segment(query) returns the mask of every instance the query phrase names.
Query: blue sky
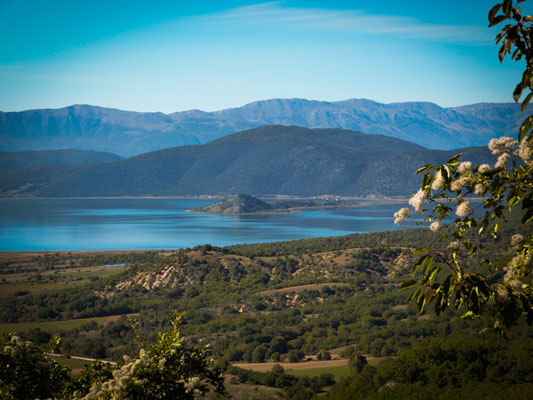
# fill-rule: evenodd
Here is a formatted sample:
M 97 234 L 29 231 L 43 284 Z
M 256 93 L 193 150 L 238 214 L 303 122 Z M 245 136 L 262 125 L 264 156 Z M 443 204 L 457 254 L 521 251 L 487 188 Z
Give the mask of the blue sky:
M 397 1 L 301 1 L 293 0 L 269 2 L 230 1 L 78 1 L 0 0 L 0 111 L 13 111 L 38 108 L 56 108 L 76 104 L 91 104 L 128 110 L 173 112 L 191 109 L 214 110 L 239 106 L 255 100 L 298 97 L 330 101 L 352 98 L 367 98 L 381 102 L 430 101 L 443 106 L 456 106 L 478 102 L 512 102 L 511 91 L 520 78 L 522 66 L 511 61 L 499 64 L 494 38 L 498 30 L 487 28 L 487 12 L 497 0 Z

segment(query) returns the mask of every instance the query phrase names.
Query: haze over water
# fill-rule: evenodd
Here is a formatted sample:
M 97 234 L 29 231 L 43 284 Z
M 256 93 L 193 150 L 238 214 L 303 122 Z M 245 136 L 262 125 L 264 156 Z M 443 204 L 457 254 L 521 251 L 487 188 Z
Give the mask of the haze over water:
M 402 206 L 395 204 L 384 205 L 366 200 L 361 207 L 321 210 L 314 210 L 292 213 L 263 214 L 240 216 L 223 216 L 188 213 L 184 210 L 211 204 L 214 200 L 180 199 L 29 199 L 25 200 L 0 200 L 0 251 L 116 250 L 181 248 L 207 244 L 222 246 L 237 244 L 280 241 L 400 229 L 393 224 L 393 213 Z

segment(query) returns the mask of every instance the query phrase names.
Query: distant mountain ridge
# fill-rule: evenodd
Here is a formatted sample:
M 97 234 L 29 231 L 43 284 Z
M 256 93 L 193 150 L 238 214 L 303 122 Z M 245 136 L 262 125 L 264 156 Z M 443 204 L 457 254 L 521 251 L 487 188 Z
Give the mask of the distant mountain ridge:
M 465 152 L 465 159 L 478 163 L 494 163 L 495 158 L 486 147 L 477 147 L 460 150 L 429 150 L 416 144 L 390 137 L 336 129 L 312 129 L 277 125 L 260 127 L 227 136 L 203 145 L 176 147 L 144 154 L 115 162 L 74 166 L 46 166 L 11 172 L 0 176 L 0 196 L 68 197 L 127 196 L 182 196 L 211 195 L 228 196 L 240 193 L 247 193 L 254 196 L 271 195 L 309 196 L 330 195 L 353 196 L 406 196 L 416 191 L 420 184 L 420 177 L 414 173 L 422 164 L 443 163 L 459 152 Z
M 416 102 L 384 104 L 365 99 L 354 99 L 333 102 L 298 99 L 272 99 L 250 103 L 241 107 L 212 112 L 193 110 L 168 114 L 153 112 L 148 113 L 132 112 L 87 105 L 76 105 L 59 109 L 32 110 L 19 112 L 0 112 L 0 150 L 17 151 L 74 148 L 113 152 L 122 156 L 130 156 L 175 146 L 202 144 L 229 134 L 266 125 L 283 125 L 316 128 L 337 128 L 390 136 L 413 142 L 429 148 L 442 149 L 486 145 L 492 137 L 514 136 L 526 113 L 522 114 L 518 105 L 511 103 L 482 103 L 459 107 L 443 108 L 435 104 L 426 102 Z M 527 112 L 533 112 L 532 105 Z

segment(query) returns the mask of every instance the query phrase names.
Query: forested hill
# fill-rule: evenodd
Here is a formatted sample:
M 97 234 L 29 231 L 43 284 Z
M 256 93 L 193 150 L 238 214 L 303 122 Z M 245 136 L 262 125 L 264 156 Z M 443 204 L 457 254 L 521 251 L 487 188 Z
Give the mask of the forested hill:
M 451 108 L 444 108 L 429 102 L 413 102 L 384 104 L 365 99 L 353 99 L 335 102 L 317 101 L 301 99 L 273 99 L 251 103 L 240 107 L 211 112 L 193 110 L 168 114 L 157 112 L 133 112 L 87 105 L 75 105 L 64 108 L 0 113 L 0 150 L 12 151 L 80 148 L 113 152 L 127 157 L 174 146 L 202 144 L 229 134 L 256 127 L 275 124 L 300 126 L 312 128 L 330 128 L 347 129 L 376 134 L 382 134 L 411 141 L 429 148 L 442 149 L 484 145 L 493 137 L 514 136 L 525 114 L 521 114 L 519 105 L 512 103 L 483 103 Z
M 21 169 L 25 169 L 42 165 L 67 165 L 91 163 L 113 162 L 121 159 L 121 157 L 113 153 L 101 152 L 90 150 L 44 150 L 42 151 L 10 152 L 0 152 L 0 173 Z
M 36 196 L 47 197 L 175 195 L 227 195 L 242 193 L 256 195 L 279 194 L 299 196 L 309 196 L 329 194 L 352 196 L 385 196 L 408 195 L 417 189 L 420 179 L 414 172 L 420 166 L 429 163 L 443 163 L 459 152 L 465 152 L 465 158 L 477 163 L 492 162 L 494 158 L 485 147 L 446 151 L 428 150 L 418 145 L 386 136 L 365 134 L 351 131 L 331 129 L 310 129 L 298 127 L 266 126 L 228 136 L 201 146 L 184 146 L 149 153 L 116 162 L 77 166 L 47 166 L 11 172 L 0 176 L 0 191 L 3 196 Z
M 223 215 L 234 215 L 252 213 L 271 211 L 272 209 L 271 205 L 262 200 L 252 196 L 244 194 L 238 194 L 230 198 L 224 199 L 210 205 L 190 210 L 190 211 L 195 212 L 212 214 Z

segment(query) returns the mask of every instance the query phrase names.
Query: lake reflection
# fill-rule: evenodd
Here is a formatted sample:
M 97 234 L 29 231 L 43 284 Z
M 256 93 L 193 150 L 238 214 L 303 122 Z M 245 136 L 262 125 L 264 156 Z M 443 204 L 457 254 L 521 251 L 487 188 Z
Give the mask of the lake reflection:
M 219 216 L 189 213 L 185 210 L 213 203 L 213 200 L 179 199 L 30 199 L 24 200 L 0 200 L 0 251 L 76 250 L 147 249 L 184 248 L 208 243 L 217 246 L 245 243 L 265 242 L 340 235 L 399 229 L 393 223 L 393 213 L 400 208 L 400 204 L 384 205 L 366 201 L 360 207 L 352 208 L 307 211 L 303 212 L 237 216 Z

